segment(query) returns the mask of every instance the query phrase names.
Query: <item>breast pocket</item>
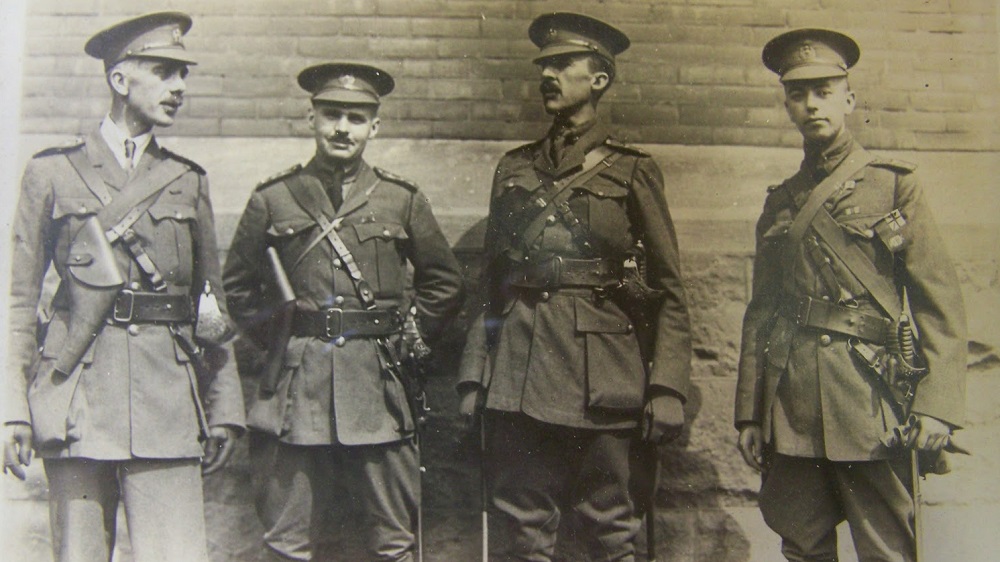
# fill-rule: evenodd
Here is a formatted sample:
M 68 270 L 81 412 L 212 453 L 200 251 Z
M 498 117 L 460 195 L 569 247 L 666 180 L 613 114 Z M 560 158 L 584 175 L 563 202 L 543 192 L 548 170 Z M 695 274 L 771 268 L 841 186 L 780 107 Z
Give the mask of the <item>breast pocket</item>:
M 150 207 L 149 212 L 154 228 L 152 235 L 147 237 L 144 246 L 154 263 L 165 279 L 180 284 L 189 284 L 192 278 L 193 262 L 193 237 L 192 233 L 197 217 L 195 207 L 190 204 L 168 203 L 159 202 Z
M 406 277 L 406 272 L 404 246 L 408 236 L 402 224 L 388 223 L 362 223 L 353 225 L 359 242 L 359 249 L 355 259 L 361 267 L 365 279 L 375 286 L 377 296 L 385 298 L 402 296 Z
M 634 330 L 627 317 L 614 303 L 606 301 L 599 305 L 586 298 L 575 298 L 576 331 L 585 338 L 588 408 L 620 412 L 637 411 L 642 407 L 645 392 L 646 376 Z
M 583 185 L 577 188 L 578 193 L 587 195 L 587 203 L 586 214 L 592 237 L 601 247 L 613 250 L 626 250 L 631 244 L 631 237 L 627 212 L 627 198 L 629 194 L 629 188 L 603 176 L 599 176 Z

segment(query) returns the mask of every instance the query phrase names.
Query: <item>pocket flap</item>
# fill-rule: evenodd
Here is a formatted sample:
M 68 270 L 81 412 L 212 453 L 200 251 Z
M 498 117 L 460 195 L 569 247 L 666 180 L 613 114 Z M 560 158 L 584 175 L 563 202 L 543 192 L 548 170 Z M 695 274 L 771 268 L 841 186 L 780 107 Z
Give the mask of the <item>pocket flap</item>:
M 782 221 L 783 222 L 778 222 L 773 225 L 762 235 L 764 239 L 772 239 L 779 238 L 788 234 L 791 223 Z
M 627 196 L 629 192 L 628 188 L 619 184 L 602 178 L 597 181 L 589 181 L 582 185 L 576 186 L 573 189 L 586 191 L 597 197 L 604 198 L 623 198 Z
M 92 264 L 94 260 L 94 256 L 89 253 L 75 253 L 67 255 L 66 266 L 86 266 Z
M 160 221 L 165 219 L 182 220 L 194 220 L 196 216 L 195 208 L 189 205 L 184 205 L 165 203 L 158 203 L 149 208 L 149 213 L 155 221 Z
M 606 302 L 603 306 L 599 307 L 586 298 L 575 298 L 576 328 L 577 332 L 602 333 L 628 333 L 632 331 L 632 326 L 629 320 L 621 310 L 612 303 Z
M 92 197 L 57 197 L 54 203 L 52 214 L 52 219 L 58 219 L 68 215 L 77 216 L 83 216 L 95 214 L 102 208 L 101 202 Z
M 293 236 L 299 234 L 316 226 L 316 222 L 312 219 L 306 216 L 294 216 L 290 217 L 277 219 L 268 227 L 267 234 L 273 237 L 278 237 Z
M 387 240 L 396 239 L 407 239 L 408 236 L 401 224 L 383 223 L 360 223 L 354 225 L 359 241 L 364 242 L 373 238 L 382 238 Z

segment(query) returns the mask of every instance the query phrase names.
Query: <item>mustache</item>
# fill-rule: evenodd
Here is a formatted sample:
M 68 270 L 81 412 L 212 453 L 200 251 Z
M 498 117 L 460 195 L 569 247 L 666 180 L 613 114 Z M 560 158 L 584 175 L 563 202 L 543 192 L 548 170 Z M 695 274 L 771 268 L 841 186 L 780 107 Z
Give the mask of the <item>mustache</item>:
M 546 80 L 540 83 L 539 90 L 542 94 L 557 93 L 561 93 L 561 90 L 556 82 L 551 80 Z
M 331 137 L 329 137 L 329 141 L 334 143 L 347 144 L 351 145 L 355 144 L 350 138 L 348 134 L 344 133 L 336 133 Z

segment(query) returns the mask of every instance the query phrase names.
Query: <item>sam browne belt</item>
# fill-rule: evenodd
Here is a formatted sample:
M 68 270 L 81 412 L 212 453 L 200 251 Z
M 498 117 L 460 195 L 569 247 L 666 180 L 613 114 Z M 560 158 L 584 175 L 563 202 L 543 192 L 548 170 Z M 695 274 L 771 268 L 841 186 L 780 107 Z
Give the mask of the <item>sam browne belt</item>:
M 779 306 L 779 312 L 799 326 L 820 329 L 856 337 L 874 344 L 883 344 L 891 327 L 889 320 L 880 315 L 860 311 L 855 308 L 848 307 L 809 297 L 795 298 L 785 297 Z
M 558 256 L 536 262 L 520 262 L 512 264 L 507 279 L 509 284 L 522 288 L 553 289 L 565 287 L 604 287 L 616 284 L 621 278 L 623 265 L 608 259 L 572 259 Z
M 398 333 L 401 329 L 402 319 L 397 309 L 355 310 L 344 310 L 337 307 L 318 311 L 296 310 L 292 325 L 292 335 L 300 337 L 314 337 L 326 340 L 332 340 L 341 337 L 349 338 L 386 336 Z
M 155 322 L 172 323 L 190 323 L 195 319 L 196 313 L 195 301 L 190 295 L 186 295 L 140 292 L 125 289 L 120 291 L 115 299 L 111 320 L 121 323 L 151 323 Z

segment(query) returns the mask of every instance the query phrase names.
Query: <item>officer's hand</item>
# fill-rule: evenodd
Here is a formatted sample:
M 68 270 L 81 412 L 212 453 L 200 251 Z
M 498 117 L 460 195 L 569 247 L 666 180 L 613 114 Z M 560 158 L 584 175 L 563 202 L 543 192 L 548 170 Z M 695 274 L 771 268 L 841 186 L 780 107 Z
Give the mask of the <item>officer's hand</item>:
M 209 428 L 208 437 L 203 448 L 205 453 L 202 462 L 202 475 L 209 475 L 224 466 L 231 456 L 234 450 L 236 435 L 234 430 L 225 426 L 213 426 Z
M 463 420 L 465 431 L 471 431 L 474 427 L 477 419 L 482 410 L 484 402 L 484 393 L 481 385 L 474 383 L 467 383 L 461 385 L 458 390 L 460 395 L 459 412 Z
M 907 445 L 918 450 L 932 452 L 940 452 L 950 442 L 951 436 L 951 427 L 947 424 L 931 416 L 917 414 L 914 424 L 917 431 L 910 431 L 911 440 Z
M 32 431 L 30 425 L 23 423 L 12 423 L 5 427 L 3 451 L 3 471 L 6 475 L 8 471 L 14 476 L 23 481 L 27 477 L 22 466 L 29 466 L 32 458 Z
M 763 433 L 760 426 L 755 424 L 746 424 L 740 431 L 738 439 L 738 447 L 742 455 L 745 462 L 752 468 L 758 471 L 762 471 L 763 457 Z
M 682 402 L 678 396 L 668 393 L 652 396 L 647 405 L 645 411 L 643 433 L 643 439 L 647 442 L 659 445 L 667 443 L 674 440 L 681 435 L 685 422 Z

